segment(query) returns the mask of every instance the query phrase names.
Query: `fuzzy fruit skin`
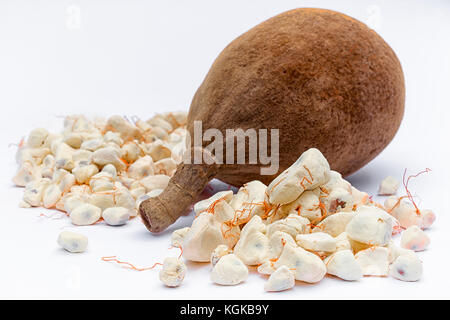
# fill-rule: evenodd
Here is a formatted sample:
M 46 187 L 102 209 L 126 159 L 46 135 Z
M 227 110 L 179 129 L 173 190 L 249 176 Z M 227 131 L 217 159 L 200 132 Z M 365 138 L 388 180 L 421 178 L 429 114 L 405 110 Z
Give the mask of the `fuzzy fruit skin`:
M 241 128 L 245 129 L 280 128 L 280 173 L 292 164 L 303 152 L 312 147 L 318 148 L 329 161 L 331 168 L 347 176 L 362 167 L 382 151 L 393 138 L 399 127 L 403 116 L 405 95 L 404 78 L 400 63 L 392 49 L 379 35 L 362 23 L 341 13 L 322 9 L 302 8 L 285 12 L 261 23 L 231 42 L 219 55 L 193 98 L 188 117 L 188 129 L 193 137 L 193 120 L 203 121 L 203 132 L 209 128 L 216 128 L 225 133 L 225 129 Z M 218 170 L 217 178 L 236 186 L 255 179 L 268 183 L 276 176 L 260 176 L 260 165 L 224 165 Z
M 202 121 L 203 132 L 209 128 L 219 129 L 225 137 L 225 129 L 279 129 L 280 136 L 279 145 L 280 164 L 277 174 L 261 176 L 259 164 L 214 165 L 181 163 L 162 194 L 142 202 L 139 209 L 142 220 L 150 232 L 161 232 L 177 220 L 180 216 L 189 212 L 191 206 L 209 181 L 215 177 L 238 187 L 254 179 L 268 184 L 280 173 L 292 165 L 303 152 L 314 147 L 320 150 L 327 159 L 332 169 L 346 176 L 359 169 L 382 151 L 395 135 L 403 117 L 405 93 L 403 71 L 395 54 L 382 38 L 364 24 L 341 13 L 319 9 L 303 8 L 289 11 L 276 16 L 258 25 L 231 42 L 216 59 L 206 77 L 194 96 L 188 116 L 187 128 L 194 142 L 193 125 L 195 120 Z M 205 155 L 205 149 L 195 148 Z M 270 138 L 267 146 L 270 154 Z

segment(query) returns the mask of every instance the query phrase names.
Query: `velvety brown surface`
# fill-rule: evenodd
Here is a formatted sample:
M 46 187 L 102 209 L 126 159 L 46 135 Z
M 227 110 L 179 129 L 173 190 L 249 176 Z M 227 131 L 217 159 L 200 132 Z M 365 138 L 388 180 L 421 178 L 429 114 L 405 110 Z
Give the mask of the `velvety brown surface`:
M 404 81 L 400 63 L 391 48 L 373 31 L 360 22 L 337 12 L 317 9 L 297 9 L 283 13 L 260 24 L 230 43 L 217 58 L 193 99 L 188 118 L 188 128 L 193 136 L 193 120 L 202 120 L 203 131 L 209 128 L 218 128 L 224 133 L 226 129 L 273 128 L 280 130 L 280 172 L 287 168 L 308 148 L 315 147 L 322 151 L 333 169 L 347 175 L 360 168 L 377 155 L 393 138 L 400 124 L 404 109 Z M 165 229 L 189 209 L 210 179 L 215 177 L 237 186 L 256 179 L 268 184 L 275 176 L 260 176 L 260 165 L 232 165 L 214 166 L 181 164 L 161 196 L 144 201 L 140 207 L 140 214 L 147 228 L 154 233 Z
M 332 168 L 346 176 L 360 168 L 376 156 L 393 138 L 400 124 L 403 115 L 405 94 L 403 72 L 395 54 L 382 38 L 364 24 L 343 14 L 327 10 L 307 8 L 288 11 L 259 24 L 230 43 L 217 58 L 193 99 L 188 118 L 189 129 L 192 133 L 193 120 L 202 120 L 204 130 L 211 127 L 223 130 L 231 128 L 280 128 L 280 172 L 292 164 L 308 148 L 315 147 L 322 151 Z M 267 183 L 274 177 L 260 177 L 258 165 L 227 165 L 220 169 L 217 178 L 237 186 L 257 178 Z

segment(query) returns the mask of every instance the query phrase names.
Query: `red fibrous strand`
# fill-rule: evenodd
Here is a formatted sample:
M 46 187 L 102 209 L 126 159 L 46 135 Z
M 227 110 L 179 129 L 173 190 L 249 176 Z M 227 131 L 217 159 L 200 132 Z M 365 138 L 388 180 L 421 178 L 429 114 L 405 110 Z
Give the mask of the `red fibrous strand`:
M 115 262 L 118 264 L 126 266 L 126 268 L 128 268 L 137 271 L 142 271 L 154 269 L 157 265 L 161 265 L 163 264 L 158 262 L 156 263 L 150 267 L 140 268 L 135 267 L 134 265 L 128 262 L 118 260 L 116 257 L 117 256 L 108 256 L 106 257 L 102 257 L 101 260 L 107 262 Z
M 411 202 L 415 208 L 416 213 L 420 215 L 420 211 L 414 200 L 412 195 L 408 187 L 410 179 L 413 178 L 415 178 L 424 173 L 427 173 L 431 171 L 431 169 L 427 168 L 425 170 L 421 171 L 414 175 L 411 175 L 406 178 L 406 175 L 407 169 L 405 168 L 402 181 L 407 195 L 407 197 Z

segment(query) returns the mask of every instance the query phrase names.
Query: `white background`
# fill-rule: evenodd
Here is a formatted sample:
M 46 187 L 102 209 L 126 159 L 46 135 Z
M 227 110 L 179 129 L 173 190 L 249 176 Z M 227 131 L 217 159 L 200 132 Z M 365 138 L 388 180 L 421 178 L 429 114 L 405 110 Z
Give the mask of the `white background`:
M 450 298 L 448 270 L 449 264 L 449 153 L 448 149 L 450 104 L 450 1 L 355 1 L 252 1 L 234 0 L 220 1 L 204 0 L 176 1 L 90 0 L 80 1 L 0 0 L 0 107 L 2 111 L 0 142 L 1 207 L 0 212 L 0 298 L 114 298 L 177 299 L 189 298 L 310 299 L 335 298 Z M 316 285 L 298 284 L 292 291 L 270 294 L 263 292 L 265 278 L 253 272 L 245 283 L 235 287 L 222 287 L 212 284 L 209 279 L 210 266 L 189 263 L 187 276 L 182 286 L 176 289 L 164 288 L 158 279 L 158 270 L 138 272 L 123 269 L 117 265 L 100 261 L 101 256 L 114 255 L 140 266 L 148 266 L 168 255 L 178 255 L 177 249 L 168 250 L 170 231 L 156 236 L 148 232 L 137 218 L 125 227 L 114 228 L 101 225 L 74 228 L 67 219 L 51 220 L 39 216 L 43 209 L 19 209 L 18 205 L 23 191 L 10 183 L 16 167 L 14 160 L 15 148 L 9 143 L 16 143 L 34 127 L 43 127 L 59 131 L 62 126 L 62 115 L 81 113 L 92 115 L 136 115 L 146 119 L 155 113 L 170 110 L 187 110 L 193 95 L 217 55 L 233 39 L 261 21 L 289 9 L 309 6 L 338 10 L 367 23 L 377 30 L 397 53 L 405 71 L 407 93 L 406 112 L 401 128 L 392 143 L 372 162 L 349 178 L 355 186 L 372 194 L 376 193 L 379 181 L 387 175 L 393 175 L 400 179 L 405 167 L 413 174 L 429 166 L 433 171 L 411 182 L 411 187 L 421 206 L 433 209 L 439 218 L 429 232 L 432 247 L 419 255 L 424 263 L 424 276 L 418 283 L 406 283 L 388 278 L 364 278 L 361 282 L 351 283 L 328 277 Z M 89 236 L 89 248 L 84 254 L 69 254 L 56 246 L 57 234 L 66 226 Z M 179 221 L 175 227 L 189 226 L 192 216 Z

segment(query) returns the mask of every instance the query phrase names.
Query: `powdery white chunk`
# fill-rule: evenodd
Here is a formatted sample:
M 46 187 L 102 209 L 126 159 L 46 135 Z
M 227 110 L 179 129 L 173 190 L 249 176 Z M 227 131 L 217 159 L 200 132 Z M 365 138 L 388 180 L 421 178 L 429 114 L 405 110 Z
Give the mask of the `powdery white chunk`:
M 23 201 L 22 200 L 19 204 L 19 207 L 22 208 L 31 208 L 31 205 L 30 204 Z
M 147 155 L 139 159 L 129 166 L 128 171 L 128 175 L 130 178 L 137 179 L 141 179 L 148 176 L 154 175 L 155 172 L 154 167 L 153 159 L 149 156 Z
M 291 269 L 295 275 L 295 279 L 298 280 L 310 283 L 314 283 L 318 282 L 325 276 L 326 272 L 326 267 L 322 260 L 318 256 L 299 247 L 294 247 L 290 245 L 286 244 L 283 251 L 278 260 L 274 263 L 274 267 L 277 268 L 284 265 Z
M 234 251 L 235 255 L 239 257 L 246 265 L 257 265 L 263 262 L 268 255 L 269 247 L 269 240 L 263 232 L 265 230 L 265 226 L 259 216 L 254 216 L 244 227 L 241 232 L 241 236 L 236 245 Z
M 225 222 L 229 222 L 231 223 L 235 218 L 235 212 L 233 209 L 225 199 L 220 199 L 215 202 L 208 208 L 208 212 L 214 215 L 215 219 L 219 222 L 223 223 Z
M 347 181 L 343 179 L 341 174 L 335 171 L 331 170 L 329 176 L 330 177 L 327 183 L 321 186 L 320 187 L 320 194 L 323 203 L 328 214 L 332 214 L 345 209 L 352 206 L 354 199 L 353 197 L 351 184 Z
M 44 192 L 47 187 L 50 183 L 49 179 L 44 178 L 42 179 L 36 180 L 29 183 L 25 186 L 25 190 L 23 196 L 23 201 L 28 203 L 32 206 L 36 207 L 41 205 L 43 197 Z
M 348 224 L 353 218 L 356 214 L 353 212 L 339 212 L 334 214 L 327 217 L 317 225 L 317 227 L 313 229 L 313 232 L 324 232 L 329 234 L 334 237 L 336 237 L 345 231 Z
M 142 187 L 139 181 L 136 180 L 132 178 L 127 177 L 123 175 L 119 175 L 121 176 L 118 176 L 117 181 L 119 182 L 125 187 L 129 189 L 132 189 L 138 187 Z
M 211 280 L 215 283 L 222 285 L 236 285 L 246 280 L 248 276 L 248 269 L 246 265 L 234 254 L 228 254 L 219 259 L 219 260 L 214 267 L 211 273 Z
M 422 262 L 420 260 L 417 256 L 401 255 L 390 265 L 389 270 L 389 275 L 399 280 L 404 281 L 416 281 L 420 280 L 423 270 Z
M 129 209 L 133 209 L 135 206 L 135 201 L 133 197 L 128 189 L 124 187 L 117 187 L 115 192 L 114 197 L 115 206 L 120 207 L 128 208 Z
M 285 245 L 288 244 L 295 247 L 297 245 L 295 241 L 290 234 L 280 231 L 276 231 L 270 236 L 269 241 L 269 247 L 268 258 L 271 259 L 277 259 L 281 254 Z
M 398 197 L 393 196 L 386 199 L 384 205 L 385 209 L 394 217 L 399 221 L 400 225 L 404 228 L 408 228 L 413 225 L 418 226 L 423 229 L 429 228 L 434 222 L 436 218 L 435 214 L 430 210 L 424 210 L 416 211 L 416 208 L 410 203 L 398 198 Z
M 138 121 L 134 121 L 136 126 L 143 131 L 144 131 L 144 135 L 146 131 L 150 131 L 152 129 L 151 125 L 147 123 L 147 122 L 140 119 L 136 120 Z
M 178 287 L 182 282 L 184 280 L 187 269 L 185 265 L 182 260 L 174 257 L 169 257 L 164 260 L 162 269 L 159 274 L 159 278 L 166 286 L 171 287 Z
M 80 133 L 70 132 L 63 134 L 63 142 L 76 149 L 80 148 L 82 142 L 82 138 Z
M 133 141 L 132 141 L 125 143 L 122 147 L 123 155 L 124 159 L 129 163 L 134 163 L 142 155 L 142 151 L 137 143 Z
M 177 164 L 172 158 L 166 158 L 158 161 L 154 163 L 155 172 L 159 174 L 163 174 L 165 175 L 172 176 L 176 170 Z
M 169 183 L 170 177 L 165 175 L 153 175 L 155 176 L 150 176 L 143 178 L 140 182 L 141 185 L 146 188 L 147 192 L 157 189 L 165 189 Z
M 401 247 L 407 249 L 415 251 L 423 251 L 429 246 L 430 242 L 430 238 L 426 235 L 424 231 L 417 226 L 411 226 L 402 233 L 401 240 Z
M 389 253 L 388 260 L 389 258 L 389 263 L 393 263 L 397 258 L 398 257 L 404 255 L 409 255 L 415 257 L 416 255 L 414 251 L 412 250 L 406 249 L 399 247 L 392 241 L 391 241 L 388 246 Z
M 120 149 L 117 149 L 111 146 L 107 146 L 109 147 L 105 147 L 98 149 L 93 153 L 92 158 L 93 163 L 97 164 L 98 166 L 102 167 L 108 164 L 111 164 L 115 166 L 118 171 L 122 171 L 122 170 L 126 169 L 126 165 L 123 160 L 120 159 Z
M 322 212 L 320 206 L 320 200 L 318 195 L 313 191 L 305 191 L 300 195 L 298 199 L 291 204 L 287 204 L 286 206 L 291 206 L 290 214 L 294 213 L 292 210 L 293 209 L 301 216 L 306 218 L 315 223 L 319 220 L 319 222 L 322 215 Z M 295 202 L 295 209 L 292 206 Z
M 171 245 L 174 247 L 181 247 L 185 236 L 190 229 L 190 227 L 184 227 L 186 228 L 181 228 L 176 230 L 172 233 L 171 240 Z
M 400 223 L 396 218 L 391 215 L 389 216 L 392 218 L 393 226 L 392 236 L 399 234 L 403 231 L 403 228 Z M 384 209 L 383 207 L 382 209 Z
M 267 188 L 270 203 L 275 204 L 284 204 L 292 202 L 296 199 L 306 190 L 311 190 L 327 182 L 329 178 L 330 168 L 328 162 L 319 150 L 314 148 L 311 148 L 304 152 L 297 161 L 271 182 Z
M 389 250 L 384 247 L 374 247 L 359 251 L 355 256 L 357 263 L 361 266 L 364 276 L 385 276 L 388 274 L 389 266 L 389 262 L 388 258 L 389 254 Z
M 275 292 L 282 291 L 290 289 L 295 286 L 295 278 L 294 274 L 290 271 L 288 267 L 284 266 L 281 266 L 273 272 L 264 286 L 265 291 L 271 291 Z
M 272 207 L 271 211 L 269 214 L 269 220 L 270 222 L 285 218 L 286 217 L 291 214 L 296 214 L 306 218 L 312 222 L 316 222 L 320 220 L 322 214 L 321 210 L 320 205 L 319 193 L 314 190 L 312 191 L 304 191 L 297 199 L 290 203 L 284 205 Z
M 112 116 L 107 120 L 106 127 L 109 130 L 120 133 L 120 135 L 125 141 L 133 139 L 138 139 L 142 136 L 139 130 L 136 126 L 133 125 L 122 117 L 117 115 L 113 115 L 115 116 Z
M 41 170 L 42 170 L 41 173 L 42 178 L 45 178 L 52 179 L 54 171 L 54 168 L 52 167 L 50 168 L 46 167 L 42 167 Z
M 415 212 L 415 208 L 412 204 L 401 199 L 395 196 L 391 196 L 386 199 L 384 203 L 384 208 L 385 206 L 386 211 L 396 218 L 400 223 L 402 227 L 407 228 L 412 225 L 421 226 L 421 216 Z
M 130 218 L 133 218 L 138 216 L 138 210 L 136 209 L 130 209 Z
M 111 145 L 112 147 L 115 143 L 116 146 L 119 146 L 123 144 L 123 139 L 121 139 L 120 134 L 111 131 L 107 131 L 103 137 L 103 139 L 106 145 Z
M 87 201 L 88 203 L 95 206 L 99 208 L 103 211 L 108 208 L 116 206 L 114 193 L 113 193 L 109 191 L 103 191 L 101 192 L 97 192 L 93 194 L 90 194 Z
M 329 179 L 326 183 L 321 186 L 322 190 L 321 191 L 326 193 L 330 193 L 332 190 L 339 189 L 343 189 L 349 192 L 350 193 L 352 193 L 352 187 L 350 183 L 344 179 L 343 179 L 341 174 L 339 172 L 332 170 L 330 170 L 329 175 Z
M 59 187 L 63 192 L 67 192 L 69 190 L 75 185 L 76 181 L 75 177 L 73 174 L 69 173 L 70 174 L 65 175 L 58 185 L 59 185 Z
M 88 182 L 91 177 L 98 173 L 98 167 L 95 165 L 86 165 L 82 166 L 79 166 L 75 167 L 72 171 L 75 177 L 77 182 L 81 184 Z
M 184 154 L 186 151 L 186 144 L 184 140 L 183 141 L 174 145 L 172 145 L 171 152 L 171 157 L 178 163 L 180 163 Z M 185 138 L 186 137 L 182 138 L 185 139 Z
M 260 265 L 259 265 L 257 269 L 258 273 L 263 274 L 271 275 L 276 269 L 274 265 L 274 262 L 270 260 L 266 260 Z
M 28 162 L 32 163 L 36 165 L 41 165 L 46 156 L 50 154 L 50 149 L 46 148 L 36 148 L 20 147 L 17 152 L 16 159 L 19 165 Z
M 146 193 L 146 189 L 143 187 L 141 187 L 131 188 L 130 192 L 133 197 L 133 198 L 137 200 L 140 196 L 142 196 Z
M 149 125 L 148 124 L 149 129 L 143 134 L 144 141 L 155 141 L 159 139 L 163 140 L 167 140 L 169 137 L 168 133 L 162 128 L 158 127 L 153 127 Z M 149 149 L 146 143 L 141 143 L 141 147 L 145 153 L 148 153 Z
M 30 182 L 40 178 L 41 176 L 40 172 L 39 167 L 32 163 L 27 161 L 21 164 L 13 178 L 13 181 L 15 185 L 23 187 Z
M 305 249 L 310 251 L 323 252 L 334 252 L 336 249 L 336 241 L 333 237 L 326 233 L 320 232 L 315 233 L 307 234 L 300 234 L 296 236 L 296 241 L 299 246 Z
M 357 209 L 355 217 L 347 224 L 346 231 L 349 238 L 353 240 L 364 244 L 384 246 L 388 244 L 392 235 L 393 225 L 393 221 L 389 215 L 383 210 L 379 208 L 371 206 L 362 206 Z
M 158 115 L 147 121 L 147 122 L 149 125 L 159 127 L 163 129 L 167 132 L 171 132 L 173 129 L 172 125 L 167 121 L 164 119 L 159 115 Z
M 36 128 L 31 131 L 29 135 L 26 143 L 27 147 L 34 148 L 38 148 L 42 147 L 49 133 L 46 129 L 40 128 Z
M 181 126 L 186 124 L 187 120 L 187 113 L 182 111 L 177 111 L 173 112 L 168 112 L 160 114 L 156 114 L 154 118 L 158 118 L 163 119 L 167 122 L 171 124 L 173 128 Z M 176 132 L 180 130 L 176 129 L 173 131 Z
M 104 143 L 102 139 L 92 139 L 83 142 L 80 147 L 82 149 L 90 151 L 95 151 L 100 148 L 103 147 Z
M 57 184 L 62 192 L 66 193 L 75 185 L 76 181 L 75 176 L 67 171 L 63 169 L 59 169 L 55 171 L 53 178 L 53 182 Z
M 117 170 L 114 165 L 110 164 L 108 164 L 102 168 L 101 172 L 108 173 L 113 179 L 117 179 Z
M 62 134 L 59 134 L 49 133 L 47 137 L 44 142 L 43 147 L 47 148 L 51 148 L 52 143 L 57 140 L 62 141 Z
M 346 232 L 342 232 L 341 234 L 336 237 L 335 236 L 336 244 L 336 251 L 347 250 L 351 250 L 352 248 L 351 244 L 349 240 Z
M 70 216 L 72 223 L 76 225 L 88 225 L 92 224 L 96 222 L 100 219 L 102 210 L 98 207 L 91 204 L 86 203 L 79 206 L 75 208 L 71 211 Z
M 70 252 L 75 253 L 80 253 L 85 251 L 88 244 L 88 238 L 85 236 L 81 234 L 73 232 L 67 231 L 62 231 L 59 235 L 57 241 L 57 242 L 61 247 Z
M 52 140 L 47 147 L 49 147 L 52 154 L 55 155 L 60 144 L 63 143 L 63 135 L 58 135 L 60 136 L 56 137 L 53 139 Z
M 235 220 L 235 213 L 232 207 L 223 199 L 219 199 L 208 209 L 208 213 L 212 214 L 216 222 L 220 223 L 222 235 L 227 242 L 227 244 L 230 248 L 234 247 L 238 240 L 239 240 L 241 231 Z
M 68 213 L 70 214 L 74 209 L 86 203 L 87 199 L 86 199 L 81 195 L 73 194 L 69 194 L 63 198 L 63 210 Z
M 176 146 L 185 142 L 186 136 L 186 131 L 184 130 L 180 130 L 180 128 L 178 128 L 169 134 L 168 144 L 169 143 L 172 147 L 175 146 Z
M 435 213 L 431 210 L 427 209 L 424 209 L 420 211 L 422 219 L 420 227 L 423 229 L 425 229 L 430 228 L 436 219 L 436 217 Z
M 105 144 L 104 148 L 110 148 L 114 149 L 121 159 L 123 155 L 122 150 L 120 147 L 120 145 L 116 143 L 111 141 L 112 142 L 105 142 Z M 122 159 L 122 162 L 126 165 L 127 163 Z M 108 139 L 105 139 L 106 135 L 103 140 L 105 141 Z M 118 139 L 120 139 L 119 137 Z
M 42 162 L 42 166 L 47 167 L 49 168 L 54 167 L 55 163 L 55 159 L 53 155 L 51 154 L 49 154 L 45 156 Z
M 344 189 L 338 188 L 340 189 L 335 189 L 330 192 L 327 198 L 325 198 L 325 204 L 328 214 L 333 214 L 341 210 L 345 209 L 348 205 L 349 204 L 351 204 L 353 199 L 352 194 L 348 191 Z
M 365 192 L 363 192 L 357 189 L 352 186 L 351 188 L 352 192 L 353 201 L 352 202 L 352 206 L 346 206 L 345 210 L 346 209 L 348 208 L 349 210 L 360 206 L 367 205 L 369 202 L 369 195 Z
M 256 215 L 263 217 L 269 212 L 270 206 L 266 199 L 266 194 L 267 186 L 258 180 L 254 180 L 245 184 L 239 189 L 237 194 L 233 198 L 230 203 L 234 210 L 245 213 L 246 216 L 252 217 Z
M 49 184 L 45 189 L 43 193 L 42 203 L 45 208 L 52 208 L 56 206 L 56 204 L 63 194 L 57 184 Z
M 73 155 L 74 149 L 65 143 L 59 143 L 57 147 L 56 146 L 55 157 L 55 164 L 57 169 L 62 169 L 69 170 L 69 171 L 73 169 L 75 165 L 73 159 Z
M 232 253 L 232 251 L 228 246 L 224 245 L 219 245 L 219 246 L 215 248 L 211 254 L 211 256 L 210 261 L 213 266 L 224 256 L 228 254 Z
M 90 191 L 88 186 L 86 185 L 75 185 L 70 188 L 70 193 L 76 195 L 85 195 L 89 194 Z
M 359 280 L 362 276 L 362 271 L 361 266 L 357 263 L 352 251 L 348 250 L 342 250 L 334 253 L 325 259 L 324 262 L 327 267 L 327 273 L 335 276 L 347 281 L 354 281 Z
M 80 166 L 85 166 L 91 164 L 92 154 L 92 152 L 87 150 L 79 149 L 75 151 L 74 151 L 72 156 L 75 166 L 75 167 Z
M 220 199 L 224 199 L 226 202 L 230 202 L 233 196 L 233 192 L 230 190 L 226 190 L 228 191 L 224 191 L 218 192 L 209 198 L 198 202 L 194 205 L 194 211 L 197 215 L 202 212 L 206 211 L 213 203 Z
M 94 192 L 109 191 L 114 189 L 114 179 L 109 173 L 105 172 L 100 172 L 100 173 L 93 175 L 89 180 L 89 185 L 91 188 L 92 192 Z
M 158 140 L 153 142 L 146 145 L 144 149 L 144 152 L 152 157 L 153 161 L 159 161 L 159 160 L 171 157 L 171 151 L 169 147 L 164 144 L 161 140 Z
M 182 111 L 177 111 L 173 112 L 170 112 L 163 114 L 168 121 L 172 123 L 173 126 L 177 125 L 179 126 L 186 125 L 187 121 L 187 113 Z
M 213 215 L 206 213 L 202 213 L 194 220 L 190 229 L 185 236 L 183 242 L 183 257 L 190 261 L 203 262 L 209 262 L 212 251 L 220 244 L 227 244 L 227 241 L 223 237 L 221 230 L 221 224 L 216 221 L 215 220 Z
M 300 216 L 296 214 L 292 214 L 284 219 L 276 221 L 267 226 L 267 231 L 266 233 L 269 238 L 274 232 L 279 231 L 285 232 L 289 234 L 294 238 L 295 238 L 297 234 L 305 234 L 310 233 L 310 221 L 306 218 Z
M 108 208 L 103 211 L 102 216 L 105 221 L 108 225 L 113 225 L 115 226 L 122 225 L 126 224 L 128 220 L 129 220 L 131 215 L 131 211 L 129 208 L 119 207 L 110 207 L 112 208 Z
M 399 181 L 393 177 L 392 176 L 388 176 L 382 181 L 379 187 L 378 194 L 381 195 L 394 195 L 397 191 L 400 185 Z

